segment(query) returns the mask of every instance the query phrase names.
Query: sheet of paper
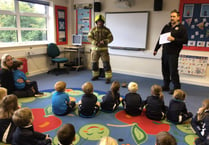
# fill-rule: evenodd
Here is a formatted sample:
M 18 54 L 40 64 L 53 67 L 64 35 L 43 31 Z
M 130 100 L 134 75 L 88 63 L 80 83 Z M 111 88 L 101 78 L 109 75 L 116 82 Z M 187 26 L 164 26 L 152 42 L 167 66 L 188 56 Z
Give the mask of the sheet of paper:
M 160 37 L 159 44 L 164 44 L 169 43 L 171 42 L 167 40 L 168 36 L 171 36 L 171 32 L 166 32 L 168 33 L 161 34 Z

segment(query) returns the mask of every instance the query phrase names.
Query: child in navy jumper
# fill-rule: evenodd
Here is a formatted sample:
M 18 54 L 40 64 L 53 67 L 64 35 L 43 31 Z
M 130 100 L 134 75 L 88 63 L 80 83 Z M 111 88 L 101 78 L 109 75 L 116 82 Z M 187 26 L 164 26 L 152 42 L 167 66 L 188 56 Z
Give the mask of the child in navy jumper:
M 125 96 L 125 99 L 122 100 L 123 107 L 127 114 L 131 115 L 132 116 L 136 116 L 141 114 L 142 110 L 142 100 L 140 94 L 137 93 L 138 89 L 138 84 L 135 82 L 130 82 L 128 85 L 129 94 L 128 92 Z
M 33 125 L 32 123 L 34 119 L 31 109 L 27 108 L 22 108 L 15 111 L 13 116 L 12 118 L 14 123 L 17 127 L 14 133 L 13 132 L 12 145 L 51 145 L 52 139 L 48 136 L 50 135 L 46 135 L 39 132 L 34 131 Z
M 184 101 L 186 97 L 186 95 L 184 91 L 180 89 L 176 89 L 174 92 L 173 97 L 174 98 L 170 101 L 167 114 L 167 119 L 172 122 L 175 123 L 180 124 L 189 119 L 190 117 L 191 119 L 193 115 L 192 113 L 187 111 L 186 105 Z
M 76 104 L 75 102 L 75 98 L 71 97 L 70 99 L 69 96 L 66 92 L 65 94 L 66 84 L 66 83 L 62 81 L 59 81 L 55 83 L 55 87 L 54 85 L 56 91 L 52 94 L 52 110 L 54 114 L 59 115 L 65 115 L 72 111 L 74 108 Z
M 165 118 L 166 110 L 167 110 L 165 105 L 164 104 L 164 99 L 161 86 L 157 85 L 153 85 L 151 88 L 151 96 L 148 96 L 146 100 L 144 102 L 143 100 L 143 105 L 146 109 L 146 116 L 151 119 L 154 120 L 161 120 Z
M 193 119 L 192 118 L 191 124 L 196 133 L 199 137 L 197 140 L 195 140 L 196 145 L 209 145 L 209 99 L 205 99 L 202 103 L 202 105 L 199 109 L 197 113 Z
M 120 83 L 117 81 L 113 81 L 111 87 L 110 86 L 110 91 L 108 91 L 106 95 L 102 97 L 102 102 L 100 103 L 102 111 L 108 112 L 112 112 L 116 110 L 118 107 L 122 99 L 122 97 L 120 97 L 120 92 L 119 94 L 120 87 Z
M 101 103 L 97 102 L 97 98 L 93 93 L 93 89 L 94 91 L 92 83 L 88 82 L 87 82 L 82 85 L 82 89 L 84 93 L 84 94 L 81 99 L 79 103 L 78 109 L 79 115 L 79 116 L 84 117 L 94 117 L 99 110 L 100 104 Z

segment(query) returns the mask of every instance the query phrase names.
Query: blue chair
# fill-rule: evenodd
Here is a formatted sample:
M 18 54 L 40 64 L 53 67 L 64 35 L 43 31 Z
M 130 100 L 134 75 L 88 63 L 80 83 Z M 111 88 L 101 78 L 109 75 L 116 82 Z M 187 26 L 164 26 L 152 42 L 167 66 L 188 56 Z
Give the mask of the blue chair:
M 55 64 L 55 63 L 57 64 L 57 68 L 53 69 L 48 71 L 48 73 L 56 73 L 54 74 L 58 75 L 64 72 L 69 73 L 69 70 L 66 68 L 60 68 L 60 64 L 62 63 L 66 63 L 68 62 L 68 58 L 62 57 L 57 57 L 60 55 L 60 51 L 58 47 L 55 43 L 52 43 L 48 44 L 47 50 L 47 54 L 51 59 L 52 63 Z

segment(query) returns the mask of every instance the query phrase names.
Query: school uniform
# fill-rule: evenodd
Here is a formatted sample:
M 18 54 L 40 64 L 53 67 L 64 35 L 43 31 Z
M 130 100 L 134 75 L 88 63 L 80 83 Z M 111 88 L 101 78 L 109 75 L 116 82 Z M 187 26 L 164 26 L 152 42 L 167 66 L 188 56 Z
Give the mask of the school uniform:
M 193 115 L 192 113 L 187 111 L 186 105 L 184 101 L 177 99 L 172 99 L 169 104 L 167 115 L 167 119 L 172 122 L 175 123 L 181 123 L 188 119 L 192 117 Z
M 81 99 L 81 104 L 79 104 L 79 108 L 78 112 L 79 110 L 79 115 L 83 117 L 92 117 L 96 115 L 96 114 L 99 110 L 99 106 L 95 104 L 97 103 L 97 97 L 93 94 L 84 94 Z
M 57 91 L 53 93 L 52 96 L 52 110 L 54 114 L 59 115 L 65 115 L 69 113 L 71 111 L 72 111 L 75 106 L 75 102 L 71 101 L 70 102 L 69 96 L 68 94 L 64 92 L 59 92 Z
M 114 99 L 113 96 L 112 91 L 108 91 L 106 95 L 102 97 L 102 102 L 100 103 L 102 111 L 105 111 L 110 112 L 115 111 L 118 107 L 120 103 L 120 95 L 119 93 L 115 93 L 114 95 Z
M 199 137 L 197 140 L 195 140 L 196 145 L 209 145 L 209 110 L 206 110 L 205 113 L 205 117 L 201 120 L 198 121 L 197 119 L 197 115 L 196 114 L 194 118 L 192 118 L 191 124 L 196 133 Z
M 8 119 L 0 119 L 0 142 L 2 142 L 10 144 L 12 143 L 12 137 L 14 130 L 15 132 L 16 127 L 13 122 L 11 118 L 6 118 Z
M 166 110 L 166 106 L 164 105 L 164 101 L 159 98 L 159 96 L 148 96 L 146 100 L 143 102 L 143 106 L 145 106 L 146 110 L 146 115 L 149 119 L 156 120 L 161 120 L 165 118 Z
M 141 104 L 142 106 L 142 101 L 141 96 L 137 93 L 129 93 L 125 95 L 125 99 L 123 99 L 122 104 L 123 102 L 123 107 L 127 114 L 134 116 L 139 115 L 141 114 L 142 110 Z
M 38 132 L 35 132 L 32 125 L 26 127 L 20 128 L 22 127 L 17 127 L 14 133 L 13 134 L 12 145 L 51 145 L 51 140 L 49 139 L 45 139 L 46 137 L 46 135 Z

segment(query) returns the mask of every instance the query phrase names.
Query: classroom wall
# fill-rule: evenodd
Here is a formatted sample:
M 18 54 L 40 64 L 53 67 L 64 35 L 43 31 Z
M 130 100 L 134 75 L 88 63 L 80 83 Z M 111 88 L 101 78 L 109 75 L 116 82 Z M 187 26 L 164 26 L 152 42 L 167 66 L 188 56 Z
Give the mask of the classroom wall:
M 153 78 L 162 79 L 161 70 L 161 62 L 160 58 L 161 56 L 161 52 L 158 52 L 158 55 L 154 57 L 152 54 L 161 30 L 164 25 L 169 22 L 170 18 L 170 11 L 174 9 L 178 9 L 179 5 L 179 0 L 174 1 L 172 0 L 164 0 L 163 3 L 163 10 L 161 11 L 154 11 L 153 9 L 154 5 L 154 1 L 152 0 L 146 0 L 148 1 L 140 0 L 134 0 L 135 4 L 129 8 L 122 8 L 118 6 L 114 3 L 116 1 L 108 0 L 103 0 L 101 1 L 102 5 L 102 13 L 109 12 L 116 12 L 139 11 L 149 11 L 150 13 L 148 32 L 147 48 L 146 51 L 141 51 L 141 52 L 138 57 L 132 57 L 116 55 L 110 55 L 111 57 L 111 63 L 113 72 L 117 72 L 126 74 L 130 74 L 140 76 Z M 180 78 L 181 82 L 192 84 L 207 86 L 209 86 L 209 68 L 207 65 L 207 69 L 206 76 L 200 77 L 201 76 L 196 76 L 180 74 Z M 190 55 L 205 56 L 209 57 L 209 52 L 194 51 L 182 50 L 181 54 L 185 54 Z
M 158 38 L 160 32 L 162 28 L 169 20 L 170 11 L 174 9 L 178 9 L 179 5 L 179 0 L 174 1 L 172 0 L 163 0 L 163 11 L 153 11 L 154 1 L 152 0 L 146 0 L 148 1 L 140 0 L 134 0 L 134 4 L 132 7 L 128 8 L 121 7 L 115 4 L 115 0 L 99 0 L 102 4 L 102 9 L 101 13 L 105 15 L 105 12 L 115 12 L 138 11 L 149 11 L 150 13 L 149 21 L 148 32 L 147 46 L 146 51 L 141 51 L 138 57 L 134 57 L 115 55 L 110 55 L 111 59 L 111 63 L 113 72 L 115 72 L 133 75 L 146 77 L 153 78 L 162 79 L 161 72 L 161 62 L 160 58 L 162 53 L 160 51 L 157 56 L 153 57 L 152 53 Z M 47 45 L 39 45 L 31 46 L 26 46 L 5 48 L 0 48 L 0 56 L 4 53 L 9 53 L 16 57 L 26 57 L 28 61 L 28 66 L 29 76 L 47 72 L 51 68 L 56 66 L 51 65 L 50 60 L 46 54 L 46 49 Z M 78 4 L 89 3 L 93 4 L 94 0 L 53 0 L 55 5 L 65 6 L 69 7 L 68 8 L 68 44 L 71 44 L 71 34 L 76 32 L 75 11 L 73 8 L 73 4 Z M 209 86 L 209 66 L 207 66 L 207 71 L 206 76 L 201 77 L 181 74 L 180 75 L 181 82 L 185 83 L 205 86 Z M 186 54 L 202 56 L 209 56 L 209 52 L 193 51 L 184 50 L 180 53 Z M 85 45 L 86 53 L 86 59 L 87 68 L 91 68 L 90 59 L 90 54 L 89 52 L 91 45 Z M 94 19 L 94 15 L 99 14 L 92 12 L 92 19 Z M 59 46 L 62 51 L 63 51 L 64 46 Z M 27 55 L 28 52 L 32 52 L 30 56 Z M 54 36 L 54 41 L 56 40 L 56 36 Z M 92 21 L 92 27 L 94 24 Z

